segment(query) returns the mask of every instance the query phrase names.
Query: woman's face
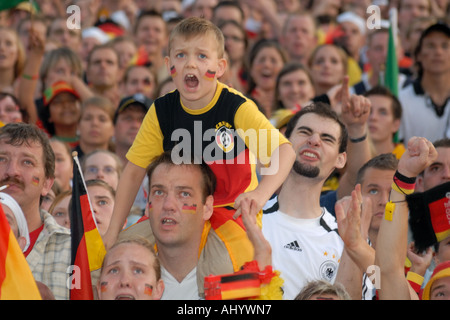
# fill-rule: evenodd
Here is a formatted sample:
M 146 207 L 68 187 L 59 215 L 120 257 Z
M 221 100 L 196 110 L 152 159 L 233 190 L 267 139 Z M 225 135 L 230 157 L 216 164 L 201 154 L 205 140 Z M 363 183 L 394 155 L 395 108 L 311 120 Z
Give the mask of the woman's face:
M 303 105 L 309 101 L 314 97 L 315 93 L 313 85 L 307 73 L 303 70 L 299 69 L 286 74 L 281 77 L 278 86 L 278 91 L 279 99 L 282 103 L 285 108 L 288 109 L 297 110 L 297 107 Z
M 313 59 L 311 69 L 312 75 L 314 80 L 318 85 L 325 86 L 333 86 L 339 84 L 342 80 L 344 76 L 345 71 L 344 64 L 340 55 L 337 49 L 332 46 L 327 45 L 319 49 L 316 53 Z
M 119 180 L 119 174 L 116 161 L 114 158 L 106 153 L 100 152 L 91 155 L 85 159 L 85 163 L 84 174 L 85 180 L 89 180 L 96 179 L 102 180 L 106 182 L 115 190 L 117 187 Z
M 71 197 L 71 195 L 67 195 L 67 196 L 60 200 L 61 201 L 57 204 L 56 204 L 51 213 L 57 223 L 62 226 L 68 228 L 70 228 L 70 223 L 69 208 Z
M 74 74 L 74 71 L 69 63 L 66 59 L 60 58 L 56 63 L 49 67 L 47 74 L 45 78 L 45 88 L 49 88 L 54 82 L 62 80 L 66 81 L 68 80 L 70 76 Z
M 2 30 L 0 33 L 0 69 L 11 68 L 13 69 L 18 57 L 18 53 L 17 38 L 12 31 L 8 30 Z
M 0 121 L 4 123 L 5 124 L 13 122 L 20 122 L 24 119 L 22 119 L 22 115 L 19 109 L 19 107 L 15 102 L 10 96 L 5 96 L 4 98 L 0 100 Z
M 92 145 L 102 146 L 107 145 L 109 141 L 113 135 L 114 130 L 114 126 L 112 120 L 108 114 L 102 109 L 94 105 L 87 106 L 82 115 L 79 124 L 80 137 L 80 141 L 85 141 L 87 144 Z
M 260 50 L 256 55 L 250 72 L 253 79 L 257 87 L 264 90 L 272 90 L 275 88 L 277 76 L 284 64 L 283 58 L 277 49 L 273 47 L 265 47 Z
M 80 117 L 80 103 L 78 99 L 72 94 L 67 92 L 62 92 L 57 95 L 51 102 L 49 106 L 50 116 L 49 120 L 56 125 L 65 125 L 70 126 L 75 125 L 78 121 Z
M 55 181 L 60 185 L 63 190 L 69 190 L 71 186 L 70 183 L 73 175 L 72 164 L 72 158 L 63 142 L 59 141 L 52 140 L 50 143 L 53 151 L 55 155 Z

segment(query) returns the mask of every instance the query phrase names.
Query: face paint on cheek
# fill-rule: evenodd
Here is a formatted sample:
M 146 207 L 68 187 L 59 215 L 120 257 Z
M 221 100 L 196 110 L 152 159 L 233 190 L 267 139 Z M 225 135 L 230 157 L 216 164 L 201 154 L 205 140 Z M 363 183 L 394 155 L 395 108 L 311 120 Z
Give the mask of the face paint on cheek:
M 34 186 L 38 186 L 40 181 L 41 180 L 37 177 L 33 176 L 31 180 L 31 182 Z
M 214 80 L 216 73 L 215 71 L 207 70 L 204 76 L 204 78 L 211 81 Z
M 170 69 L 170 73 L 172 77 L 175 77 L 177 73 L 176 68 L 175 70 L 175 66 L 172 66 Z
M 182 207 L 182 212 L 184 213 L 195 214 L 197 209 L 197 205 L 196 204 L 192 205 L 190 205 L 184 204 Z
M 145 284 L 144 287 L 144 294 L 149 295 L 147 296 L 152 296 L 152 294 L 153 286 L 149 285 L 150 284 Z
M 102 292 L 106 292 L 107 290 L 108 282 L 101 282 L 100 287 L 100 291 Z
M 153 207 L 151 202 L 149 202 L 148 205 L 148 211 L 150 214 L 153 210 Z

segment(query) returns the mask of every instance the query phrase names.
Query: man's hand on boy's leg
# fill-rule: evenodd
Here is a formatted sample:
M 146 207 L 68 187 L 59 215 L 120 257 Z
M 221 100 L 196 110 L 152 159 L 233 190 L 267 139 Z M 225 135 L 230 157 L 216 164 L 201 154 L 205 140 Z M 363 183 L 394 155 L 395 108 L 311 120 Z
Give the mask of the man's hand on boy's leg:
M 236 210 L 235 214 L 233 215 L 233 219 L 237 219 L 242 213 L 242 208 L 245 200 L 250 202 L 248 203 L 252 203 L 253 208 L 252 212 L 255 212 L 255 216 L 259 211 L 261 211 L 267 201 L 263 195 L 261 195 L 257 188 L 255 190 L 243 193 L 238 196 L 235 201 L 234 207 Z

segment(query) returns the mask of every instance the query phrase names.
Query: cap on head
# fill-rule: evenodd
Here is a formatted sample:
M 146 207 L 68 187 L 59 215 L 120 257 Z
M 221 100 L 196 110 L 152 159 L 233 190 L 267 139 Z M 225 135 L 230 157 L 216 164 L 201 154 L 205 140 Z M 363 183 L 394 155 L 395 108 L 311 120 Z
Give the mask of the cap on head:
M 51 102 L 57 95 L 61 93 L 66 92 L 73 94 L 80 101 L 80 97 L 77 91 L 68 83 L 64 81 L 57 81 L 44 91 L 43 99 L 45 107 L 46 106 L 48 106 Z
M 434 282 L 437 280 L 442 279 L 440 278 L 450 277 L 450 261 L 445 261 L 436 266 L 429 281 L 427 283 L 423 291 L 422 296 L 422 300 L 430 300 L 431 288 Z
M 136 93 L 136 94 L 129 96 L 126 97 L 121 100 L 117 109 L 114 116 L 114 123 L 116 122 L 118 115 L 131 105 L 136 105 L 141 106 L 144 112 L 146 113 L 149 109 L 153 102 L 153 101 L 144 95 L 140 93 Z

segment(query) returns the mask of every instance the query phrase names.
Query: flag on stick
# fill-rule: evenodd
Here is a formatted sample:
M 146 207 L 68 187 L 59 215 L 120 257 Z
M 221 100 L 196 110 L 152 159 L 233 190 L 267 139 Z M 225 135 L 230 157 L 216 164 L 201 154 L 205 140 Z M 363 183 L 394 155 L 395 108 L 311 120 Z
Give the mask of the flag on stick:
M 398 81 L 399 69 L 396 51 L 396 46 L 397 24 L 397 12 L 395 8 L 392 8 L 390 12 L 390 21 L 388 47 L 387 53 L 384 84 L 390 90 L 392 94 L 398 97 Z
M 91 204 L 88 197 L 87 190 L 76 152 L 73 152 L 73 182 L 72 195 L 71 218 L 72 252 L 73 279 L 76 282 L 71 284 L 70 295 L 70 300 L 93 300 L 93 292 L 90 272 L 101 268 L 102 261 L 106 252 L 103 242 L 97 228 Z
M 389 29 L 388 48 L 387 53 L 386 64 L 384 76 L 384 84 L 391 92 L 395 97 L 398 97 L 399 90 L 398 88 L 399 68 L 397 56 L 396 52 L 397 34 L 397 8 L 391 8 L 389 14 L 389 21 L 390 19 Z M 399 140 L 398 137 L 398 132 L 396 132 L 394 136 L 393 140 L 396 144 Z
M 7 10 L 15 7 L 22 2 L 25 2 L 29 0 L 3 0 L 1 1 L 0 2 L 0 11 L 5 10 Z
M 8 221 L 1 205 L 0 206 L 0 300 L 41 300 L 41 296 L 34 278 L 23 253 L 11 229 Z

